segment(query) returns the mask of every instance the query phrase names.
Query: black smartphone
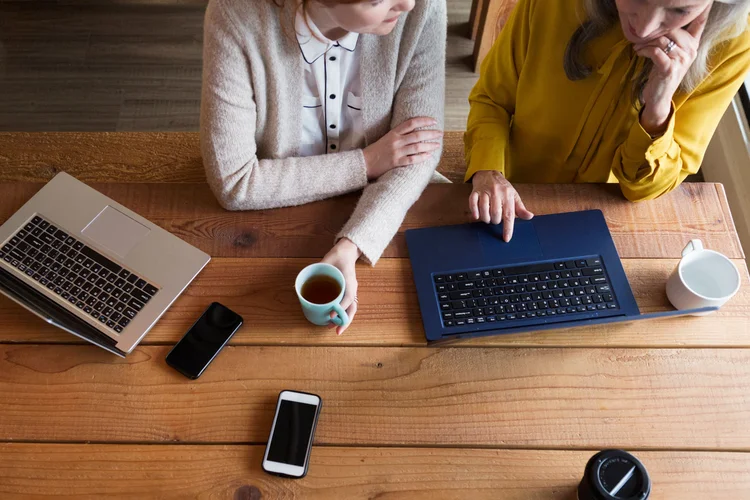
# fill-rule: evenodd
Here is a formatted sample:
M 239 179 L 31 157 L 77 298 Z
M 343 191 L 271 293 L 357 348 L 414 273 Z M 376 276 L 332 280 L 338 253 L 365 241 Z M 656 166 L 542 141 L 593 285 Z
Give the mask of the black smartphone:
M 262 467 L 265 472 L 275 475 L 291 478 L 303 478 L 307 473 L 314 434 L 322 403 L 321 398 L 317 395 L 293 391 L 282 391 L 279 396 L 274 419 L 268 443 L 265 452 Z
M 197 379 L 241 326 L 243 322 L 242 317 L 221 304 L 214 302 L 207 309 L 185 335 L 173 348 L 166 357 L 166 362 L 188 378 Z

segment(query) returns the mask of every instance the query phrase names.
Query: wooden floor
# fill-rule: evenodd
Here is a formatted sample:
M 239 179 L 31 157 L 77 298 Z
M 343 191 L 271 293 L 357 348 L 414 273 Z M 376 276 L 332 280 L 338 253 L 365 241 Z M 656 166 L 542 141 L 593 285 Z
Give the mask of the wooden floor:
M 103 2 L 92 0 L 27 1 L 21 0 L 0 0 L 0 131 L 190 131 L 198 129 L 201 79 L 202 29 L 206 0 L 110 0 Z M 450 25 L 448 45 L 446 127 L 450 130 L 464 130 L 468 109 L 467 95 L 477 78 L 469 67 L 474 42 L 467 38 L 470 0 L 448 0 Z

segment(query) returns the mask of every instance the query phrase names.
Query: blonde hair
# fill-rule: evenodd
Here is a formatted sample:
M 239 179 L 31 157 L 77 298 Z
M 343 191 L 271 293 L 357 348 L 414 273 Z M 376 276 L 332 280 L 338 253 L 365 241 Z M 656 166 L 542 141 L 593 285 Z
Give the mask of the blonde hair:
M 679 90 L 686 93 L 693 91 L 710 73 L 709 58 L 714 48 L 721 43 L 736 37 L 743 33 L 748 28 L 748 16 L 750 12 L 750 0 L 714 0 L 706 25 L 701 38 L 696 58 L 681 83 Z M 584 79 L 592 73 L 592 69 L 584 61 L 584 51 L 587 44 L 605 33 L 619 22 L 619 16 L 615 0 L 583 0 L 586 19 L 575 32 L 568 43 L 564 58 L 564 69 L 569 79 L 573 81 Z M 640 72 L 634 77 L 632 90 L 634 104 L 638 105 L 642 104 L 641 95 L 653 65 L 651 60 L 647 59 Z

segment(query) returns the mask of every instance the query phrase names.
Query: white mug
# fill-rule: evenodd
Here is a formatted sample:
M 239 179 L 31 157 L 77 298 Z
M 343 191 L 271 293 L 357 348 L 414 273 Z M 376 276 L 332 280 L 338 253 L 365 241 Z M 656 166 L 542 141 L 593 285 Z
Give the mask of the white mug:
M 679 310 L 683 310 L 706 307 L 719 307 L 723 305 L 737 293 L 740 287 L 741 280 L 739 271 L 729 258 L 716 251 L 704 249 L 702 242 L 698 239 L 692 239 L 682 252 L 682 258 L 668 280 L 666 290 L 667 296 L 672 305 Z M 704 315 L 710 313 L 701 313 L 695 315 Z

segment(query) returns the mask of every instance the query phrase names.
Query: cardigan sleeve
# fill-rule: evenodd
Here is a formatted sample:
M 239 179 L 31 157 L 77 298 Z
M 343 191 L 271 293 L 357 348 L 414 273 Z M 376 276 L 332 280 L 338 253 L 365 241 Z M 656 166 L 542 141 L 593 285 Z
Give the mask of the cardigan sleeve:
M 623 143 L 617 150 L 612 166 L 612 172 L 619 182 L 623 194 L 629 201 L 639 201 L 653 199 L 674 189 L 690 174 L 697 173 L 708 145 L 725 111 L 741 85 L 750 64 L 750 52 L 748 48 L 750 37 L 747 33 L 742 36 L 744 50 L 736 51 L 717 66 L 703 83 L 678 107 L 673 101 L 671 117 L 666 132 L 658 138 L 652 138 L 636 120 Z M 736 39 L 732 45 L 740 45 Z
M 465 137 L 465 159 L 468 167 L 465 177 L 467 183 L 476 172 L 484 170 L 495 170 L 505 175 L 508 158 L 511 120 L 515 111 L 518 82 L 524 63 L 530 38 L 530 31 L 533 0 L 520 0 L 481 66 L 481 76 L 469 96 L 470 110 Z
M 401 225 L 408 210 L 419 197 L 429 182 L 438 164 L 441 154 L 441 147 L 433 153 L 431 158 L 419 164 L 393 169 L 365 188 L 352 216 L 338 235 L 337 239 L 345 237 L 354 242 L 362 252 L 365 259 L 374 265 Z M 429 0 L 429 10 L 418 34 L 418 40 L 403 79 L 394 96 L 391 123 L 391 129 L 413 117 L 426 116 L 436 119 L 440 129 L 444 129 L 445 51 L 447 24 L 446 0 Z
M 222 206 L 230 210 L 245 210 L 264 209 L 302 204 L 358 190 L 367 184 L 366 168 L 362 149 L 329 155 L 267 160 L 256 157 L 256 105 L 250 76 L 252 68 L 230 6 L 219 0 L 212 0 L 207 7 L 204 29 L 204 61 L 200 127 L 201 147 L 208 183 Z

